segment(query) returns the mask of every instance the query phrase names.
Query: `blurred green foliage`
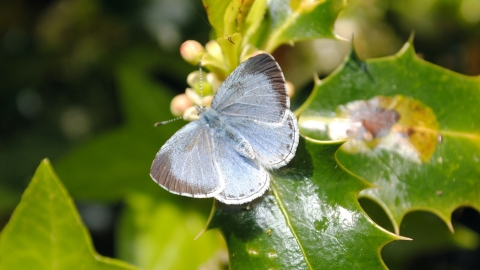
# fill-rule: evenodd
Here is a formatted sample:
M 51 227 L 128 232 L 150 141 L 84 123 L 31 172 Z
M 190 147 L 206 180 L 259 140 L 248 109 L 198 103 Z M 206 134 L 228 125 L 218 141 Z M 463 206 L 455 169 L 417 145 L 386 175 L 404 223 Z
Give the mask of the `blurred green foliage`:
M 148 170 L 151 160 L 163 142 L 177 129 L 180 123 L 154 130 L 152 126 L 154 122 L 171 118 L 168 107 L 170 97 L 185 90 L 187 73 L 197 68 L 185 63 L 179 56 L 178 47 L 183 40 L 192 39 L 205 43 L 211 30 L 205 21 L 206 15 L 199 1 L 151 0 L 136 1 L 90 0 L 69 0 L 46 1 L 20 0 L 0 2 L 0 213 L 5 223 L 42 158 L 49 156 L 58 167 L 59 174 L 74 198 L 89 203 L 101 201 L 117 202 L 129 191 L 141 192 L 139 196 L 155 196 L 154 202 L 148 200 L 149 209 L 161 209 L 172 202 L 186 209 L 197 203 L 177 196 L 168 195 L 149 179 Z M 349 39 L 355 32 L 354 45 L 361 58 L 390 55 L 397 52 L 409 35 L 415 30 L 415 50 L 428 61 L 465 74 L 476 75 L 480 73 L 480 6 L 475 0 L 430 0 L 426 1 L 364 0 L 351 0 L 336 22 L 335 33 Z M 313 70 L 319 72 L 322 76 L 330 73 L 342 60 L 347 51 L 348 42 L 319 40 L 300 43 L 293 48 L 282 46 L 276 52 L 276 58 L 284 68 L 287 80 L 293 81 L 300 93 L 311 90 Z M 468 242 L 478 238 L 480 218 L 477 211 L 466 219 L 460 210 L 454 217 L 454 224 L 461 222 L 468 240 L 463 240 L 440 229 L 441 233 L 435 235 L 437 243 L 426 237 L 411 242 L 418 248 L 407 247 L 401 254 L 402 262 L 420 261 L 426 265 L 441 258 L 452 261 L 479 250 L 478 244 Z M 132 209 L 141 207 L 138 203 L 127 200 L 121 222 L 114 220 L 112 229 L 118 230 L 122 241 L 118 255 L 129 261 L 150 263 L 152 258 L 140 259 L 127 251 L 128 245 L 143 237 L 139 232 L 148 222 L 148 214 L 138 215 L 141 223 L 129 224 Z M 201 229 L 202 219 L 206 220 L 210 201 L 206 200 L 193 208 L 194 231 Z M 79 178 L 109 183 L 102 189 L 86 185 Z M 214 247 L 222 247 L 217 238 L 212 236 L 208 240 L 212 247 L 206 257 L 216 254 Z M 441 223 L 426 228 L 409 226 L 413 232 L 404 235 L 413 237 Z M 404 245 L 403 241 L 387 245 L 382 254 L 396 254 L 395 246 Z M 381 215 L 382 211 L 373 207 L 365 210 L 372 216 Z M 421 214 L 407 219 L 422 223 L 425 216 Z M 466 261 L 462 266 L 479 265 L 478 261 Z M 458 252 L 450 257 L 444 255 L 452 250 Z M 114 252 L 112 248 L 103 252 L 111 256 Z M 125 239 L 129 232 L 137 238 Z M 113 240 L 100 238 L 95 243 Z M 385 261 L 398 265 L 394 258 Z M 440 242 L 443 249 L 434 248 Z M 161 215 L 151 219 L 163 220 Z M 175 222 L 184 222 L 179 218 Z
M 2 36 L 0 78 L 2 85 L 0 100 L 1 115 L 0 122 L 1 138 L 0 167 L 1 185 L 20 191 L 24 189 L 39 160 L 46 156 L 55 160 L 73 147 L 112 127 L 119 126 L 124 122 L 124 112 L 119 103 L 118 84 L 115 71 L 124 59 L 137 52 L 148 51 L 156 53 L 150 60 L 150 67 L 144 72 L 154 81 L 161 82 L 172 91 L 182 91 L 186 85 L 185 78 L 191 68 L 182 60 L 177 52 L 180 42 L 186 38 L 206 40 L 208 27 L 187 2 L 179 6 L 172 4 L 170 8 L 180 10 L 173 27 L 177 34 L 151 34 L 159 29 L 150 29 L 157 24 L 147 19 L 156 15 L 151 13 L 163 7 L 155 8 L 155 4 L 161 3 L 168 8 L 166 1 L 105 1 L 74 0 L 70 1 L 24 1 L 2 2 L 0 8 L 0 32 Z M 171 118 L 167 115 L 158 115 L 158 119 Z M 201 10 L 201 4 L 196 2 L 196 10 Z M 161 39 L 171 40 L 162 46 Z M 172 12 L 164 9 L 163 13 Z M 139 63 L 145 59 L 138 59 Z

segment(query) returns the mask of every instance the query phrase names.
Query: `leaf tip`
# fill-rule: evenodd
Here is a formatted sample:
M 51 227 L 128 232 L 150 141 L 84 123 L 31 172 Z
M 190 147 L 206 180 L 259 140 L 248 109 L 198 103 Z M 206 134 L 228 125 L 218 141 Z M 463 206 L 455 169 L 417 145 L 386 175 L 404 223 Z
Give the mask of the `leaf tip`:
M 41 170 L 44 170 L 53 171 L 52 165 L 49 159 L 47 158 L 45 158 L 41 160 L 39 166 L 37 168 L 37 172 Z
M 411 238 L 402 236 L 397 234 L 396 236 L 395 234 L 396 240 L 409 241 L 413 241 L 413 239 Z
M 50 165 L 51 165 L 51 163 L 49 159 L 48 158 L 44 158 L 43 160 L 42 158 L 41 164 Z
M 216 228 L 216 226 L 213 221 L 215 215 L 215 211 L 217 207 L 217 202 L 214 198 L 210 214 L 207 220 L 205 227 L 199 233 L 195 238 L 195 240 L 201 236 L 205 231 Z
M 451 233 L 454 234 L 455 232 L 451 219 L 447 216 L 439 213 L 435 213 L 436 215 L 440 217 L 441 220 L 445 222 L 445 224 Z
M 198 239 L 201 235 L 203 235 L 204 232 L 206 232 L 208 224 L 208 222 L 206 227 L 205 227 L 195 236 L 194 241 Z
M 415 31 L 413 29 L 409 36 L 408 40 L 408 44 L 409 42 L 413 47 L 413 43 L 415 35 Z
M 322 81 L 319 76 L 318 73 L 315 72 L 313 76 L 314 78 L 314 82 L 315 86 L 317 86 L 321 84 L 322 82 Z
M 339 40 L 337 41 L 341 41 L 350 42 L 351 40 L 348 39 L 334 33 L 334 39 Z M 353 33 L 352 35 L 352 40 L 353 42 Z
M 396 56 L 401 58 L 402 57 L 412 57 L 412 58 L 416 57 L 416 54 L 415 49 L 413 45 L 413 35 L 414 37 L 413 31 L 412 33 L 407 41 L 404 45 L 395 55 Z

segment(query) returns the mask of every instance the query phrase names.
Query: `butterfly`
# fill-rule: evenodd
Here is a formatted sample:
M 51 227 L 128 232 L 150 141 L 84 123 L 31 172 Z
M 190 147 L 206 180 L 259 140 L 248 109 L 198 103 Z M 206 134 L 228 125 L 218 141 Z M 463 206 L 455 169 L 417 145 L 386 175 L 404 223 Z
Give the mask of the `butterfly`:
M 263 195 L 270 185 L 270 171 L 284 166 L 294 157 L 299 141 L 299 131 L 296 116 L 290 111 L 290 103 L 283 74 L 278 64 L 270 54 L 262 53 L 248 59 L 239 65 L 222 84 L 214 96 L 211 107 L 196 107 L 200 119 L 187 124 L 173 135 L 161 148 L 154 159 L 149 175 L 161 186 L 172 193 L 197 198 L 208 198 L 213 197 L 224 204 L 241 204 L 249 202 Z

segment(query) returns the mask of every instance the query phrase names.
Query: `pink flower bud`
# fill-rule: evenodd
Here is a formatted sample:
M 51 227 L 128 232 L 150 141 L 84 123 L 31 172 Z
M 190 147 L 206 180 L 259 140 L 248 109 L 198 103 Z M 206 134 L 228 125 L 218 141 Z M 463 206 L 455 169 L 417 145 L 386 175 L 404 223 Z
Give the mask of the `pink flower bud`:
M 187 62 L 194 65 L 197 65 L 202 56 L 205 51 L 204 47 L 198 42 L 194 40 L 186 40 L 180 47 L 180 52 L 183 59 Z
M 186 110 L 193 105 L 193 102 L 188 98 L 186 94 L 179 94 L 173 98 L 170 105 L 170 109 L 173 115 L 177 117 L 182 116 L 185 111 Z

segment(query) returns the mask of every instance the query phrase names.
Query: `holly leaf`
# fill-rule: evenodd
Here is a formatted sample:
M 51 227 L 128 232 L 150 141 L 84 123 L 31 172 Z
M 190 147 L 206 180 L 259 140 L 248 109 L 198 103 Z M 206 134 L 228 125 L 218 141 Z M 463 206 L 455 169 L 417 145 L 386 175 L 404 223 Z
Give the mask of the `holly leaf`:
M 346 1 L 342 0 L 317 0 L 313 1 L 291 0 L 278 0 L 269 2 L 269 8 L 270 24 L 268 32 L 263 48 L 266 52 L 272 52 L 281 44 L 320 38 L 335 38 L 333 31 L 333 26 L 338 14 L 346 5 Z
M 356 198 L 359 192 L 370 185 L 349 174 L 338 165 L 334 155 L 342 142 L 324 143 L 306 138 L 301 138 L 295 157 L 289 164 L 273 174 L 270 191 L 247 205 L 232 206 L 215 202 L 208 228 L 218 228 L 225 238 L 229 251 L 230 265 L 231 269 L 353 269 L 385 269 L 380 256 L 380 250 L 386 243 L 400 238 L 377 226 L 362 210 Z
M 0 235 L 0 269 L 70 269 L 74 268 L 83 269 L 137 269 L 121 261 L 101 256 L 95 252 L 89 235 L 81 221 L 73 202 L 53 171 L 48 160 L 43 160 L 26 190 L 20 203 L 15 210 L 10 220 Z
M 416 210 L 425 210 L 435 213 L 452 229 L 450 218 L 452 211 L 460 206 L 467 205 L 480 210 L 480 127 L 479 123 L 480 115 L 478 108 L 480 104 L 480 77 L 472 77 L 461 75 L 426 62 L 418 58 L 411 44 L 407 43 L 401 51 L 394 56 L 371 60 L 364 62 L 359 60 L 354 51 L 344 65 L 322 82 L 317 82 L 314 91 L 303 112 L 300 124 L 309 136 L 330 140 L 349 137 L 353 138 L 341 148 L 337 155 L 339 162 L 349 170 L 380 188 L 370 188 L 361 192 L 361 196 L 369 198 L 380 204 L 392 221 L 395 232 L 399 234 L 399 226 L 406 213 Z
M 226 13 L 227 8 L 231 3 L 233 1 L 217 0 L 202 0 L 205 9 L 210 23 L 214 29 L 216 33 L 216 37 L 221 37 L 225 35 L 225 22 L 224 18 Z M 232 33 L 228 33 L 231 35 Z M 239 2 L 241 1 L 236 1 Z
M 244 38 L 243 42 L 245 43 L 258 29 L 264 18 L 265 13 L 267 9 L 267 0 L 233 0 L 229 1 L 219 0 L 203 0 L 203 4 L 208 16 L 210 23 L 214 29 L 219 42 L 223 38 L 228 38 L 230 45 L 235 44 L 231 38 L 235 33 L 239 33 Z
M 244 39 L 243 44 L 249 43 L 253 45 L 258 45 L 257 39 L 263 41 L 262 49 L 268 52 L 272 52 L 279 46 L 283 44 L 288 43 L 319 38 L 335 38 L 333 31 L 333 26 L 339 12 L 345 7 L 346 3 L 344 0 L 317 0 L 313 1 L 291 0 L 279 0 L 271 1 L 259 0 L 255 1 L 249 0 L 234 0 L 230 1 L 216 0 L 202 0 L 211 24 L 215 30 L 216 38 L 222 38 L 229 39 L 230 46 L 232 42 L 231 37 L 236 33 L 240 33 Z M 265 13 L 269 14 L 264 21 Z

